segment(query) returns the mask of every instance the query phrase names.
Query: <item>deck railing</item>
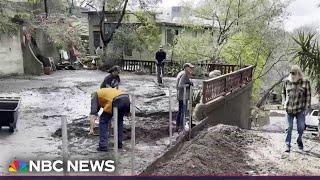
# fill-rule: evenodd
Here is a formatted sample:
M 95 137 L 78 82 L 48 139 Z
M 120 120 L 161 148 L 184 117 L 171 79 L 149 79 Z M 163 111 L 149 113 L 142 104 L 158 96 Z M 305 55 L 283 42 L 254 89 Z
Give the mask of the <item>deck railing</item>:
M 202 91 L 203 97 L 203 103 L 207 103 L 217 98 L 235 90 L 241 87 L 245 84 L 252 81 L 252 78 L 254 66 L 250 66 L 245 68 L 244 68 L 231 73 L 226 74 L 212 79 L 206 80 L 203 81 L 203 93 Z

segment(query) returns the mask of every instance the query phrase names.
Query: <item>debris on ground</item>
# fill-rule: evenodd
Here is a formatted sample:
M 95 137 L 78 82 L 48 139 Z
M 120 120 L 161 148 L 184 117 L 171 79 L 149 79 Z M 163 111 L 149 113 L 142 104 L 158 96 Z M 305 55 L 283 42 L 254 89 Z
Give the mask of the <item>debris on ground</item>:
M 246 132 L 237 127 L 219 124 L 219 125 L 206 129 L 190 141 L 185 142 L 181 148 L 174 153 L 173 157 L 157 167 L 152 174 L 155 175 L 201 175 L 236 174 L 242 174 L 253 169 L 247 162 L 251 160 L 245 152 L 248 145 L 255 141 L 264 139 L 263 138 Z

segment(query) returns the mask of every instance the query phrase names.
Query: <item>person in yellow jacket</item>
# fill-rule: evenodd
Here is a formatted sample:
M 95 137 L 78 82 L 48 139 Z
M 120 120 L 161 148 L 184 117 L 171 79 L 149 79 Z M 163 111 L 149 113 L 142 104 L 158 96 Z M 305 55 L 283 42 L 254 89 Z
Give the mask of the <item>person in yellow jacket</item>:
M 99 145 L 97 149 L 99 151 L 108 151 L 108 126 L 109 122 L 112 118 L 113 114 L 113 107 L 118 107 L 118 148 L 122 148 L 123 128 L 123 118 L 125 115 L 130 116 L 130 102 L 129 95 L 125 93 L 121 90 L 113 88 L 103 88 L 91 94 L 91 109 L 90 116 L 91 114 L 90 121 L 90 132 L 93 132 L 94 121 L 97 117 L 100 108 L 103 108 L 103 112 L 100 117 L 99 122 L 99 134 L 100 138 Z

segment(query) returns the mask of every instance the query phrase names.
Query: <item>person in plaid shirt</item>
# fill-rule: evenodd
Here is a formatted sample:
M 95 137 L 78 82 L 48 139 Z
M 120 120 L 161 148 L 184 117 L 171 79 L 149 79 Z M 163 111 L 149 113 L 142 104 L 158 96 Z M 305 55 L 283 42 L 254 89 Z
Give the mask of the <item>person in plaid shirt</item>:
M 306 113 L 311 107 L 311 91 L 310 82 L 304 76 L 299 66 L 295 65 L 291 67 L 290 75 L 284 80 L 283 91 L 283 103 L 287 113 L 287 118 L 288 126 L 287 130 L 285 144 L 286 142 L 286 148 L 285 152 L 290 152 L 291 144 L 291 138 L 293 126 L 293 121 L 295 117 L 297 120 L 298 139 L 297 140 L 298 148 L 303 151 L 303 145 L 302 138 L 303 132 L 305 128 L 305 119 Z

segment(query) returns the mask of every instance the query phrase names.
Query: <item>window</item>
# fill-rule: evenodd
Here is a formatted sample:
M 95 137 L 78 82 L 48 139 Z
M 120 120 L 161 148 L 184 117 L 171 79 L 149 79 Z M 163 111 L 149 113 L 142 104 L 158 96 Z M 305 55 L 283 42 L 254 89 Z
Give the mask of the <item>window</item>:
M 173 31 L 172 33 L 172 29 L 167 29 L 166 32 L 166 44 L 173 44 L 174 36 Z
M 319 115 L 319 111 L 314 111 L 312 115 L 313 116 L 318 116 Z
M 100 31 L 94 31 L 93 33 L 94 45 L 95 49 L 100 46 Z
M 175 30 L 175 35 L 179 35 L 179 30 Z

